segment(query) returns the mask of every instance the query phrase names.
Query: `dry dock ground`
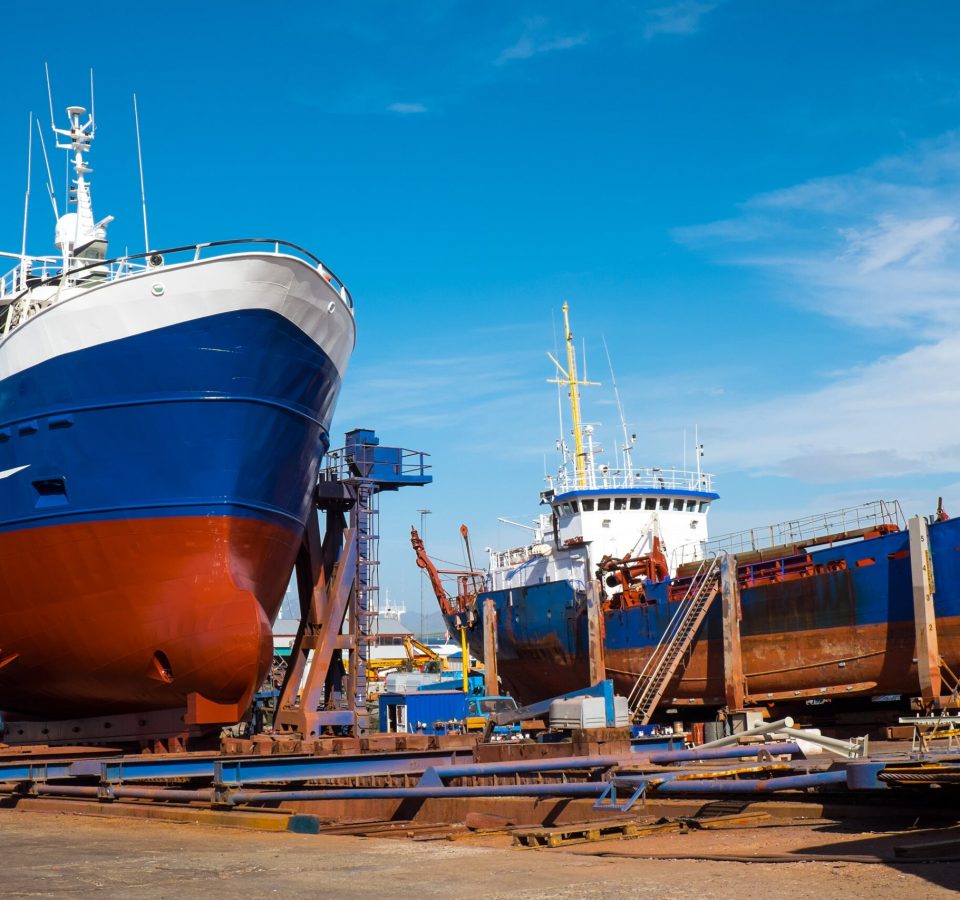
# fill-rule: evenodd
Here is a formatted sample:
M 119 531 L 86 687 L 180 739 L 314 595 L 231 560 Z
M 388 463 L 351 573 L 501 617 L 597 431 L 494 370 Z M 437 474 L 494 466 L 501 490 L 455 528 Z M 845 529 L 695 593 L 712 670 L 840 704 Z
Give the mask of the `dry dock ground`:
M 157 898 L 265 896 L 402 897 L 463 896 L 517 898 L 651 897 L 664 898 L 778 897 L 807 898 L 866 896 L 872 899 L 952 896 L 960 887 L 960 862 L 852 862 L 839 857 L 892 858 L 894 846 L 960 838 L 960 830 L 864 832 L 830 823 L 782 823 L 736 831 L 664 835 L 540 850 L 512 848 L 508 835 L 493 835 L 452 841 L 268 833 L 227 828 L 0 809 L 0 894 L 7 896 L 84 896 Z M 702 857 L 761 855 L 770 860 L 797 856 L 800 861 L 734 862 Z

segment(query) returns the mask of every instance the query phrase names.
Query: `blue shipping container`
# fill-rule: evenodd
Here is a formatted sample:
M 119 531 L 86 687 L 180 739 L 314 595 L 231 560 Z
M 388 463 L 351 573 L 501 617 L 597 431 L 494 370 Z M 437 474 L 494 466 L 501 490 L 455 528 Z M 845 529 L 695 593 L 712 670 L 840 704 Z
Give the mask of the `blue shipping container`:
M 395 732 L 433 734 L 440 734 L 461 730 L 467 711 L 467 700 L 469 696 L 460 691 L 419 691 L 408 693 L 381 693 L 379 701 L 380 732 Z

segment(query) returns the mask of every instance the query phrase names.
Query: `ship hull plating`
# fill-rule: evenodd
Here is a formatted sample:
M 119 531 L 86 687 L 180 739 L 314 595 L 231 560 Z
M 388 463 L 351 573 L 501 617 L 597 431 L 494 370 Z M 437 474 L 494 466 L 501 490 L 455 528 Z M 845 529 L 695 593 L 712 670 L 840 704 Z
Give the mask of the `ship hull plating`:
M 243 710 L 271 662 L 271 622 L 276 615 L 304 532 L 321 457 L 328 446 L 328 425 L 354 337 L 352 316 L 337 294 L 307 265 L 290 257 L 241 255 L 151 272 L 80 293 L 36 314 L 0 344 L 0 708 L 16 717 L 45 719 L 188 707 L 192 699 Z
M 286 526 L 245 518 L 191 516 L 77 523 L 14 532 L 0 542 L 0 583 L 4 596 L 29 598 L 29 603 L 9 604 L 0 616 L 5 658 L 16 656 L 0 669 L 0 680 L 8 712 L 54 719 L 180 707 L 192 692 L 213 703 L 245 707 L 270 662 L 272 651 L 271 623 L 279 608 L 300 537 Z

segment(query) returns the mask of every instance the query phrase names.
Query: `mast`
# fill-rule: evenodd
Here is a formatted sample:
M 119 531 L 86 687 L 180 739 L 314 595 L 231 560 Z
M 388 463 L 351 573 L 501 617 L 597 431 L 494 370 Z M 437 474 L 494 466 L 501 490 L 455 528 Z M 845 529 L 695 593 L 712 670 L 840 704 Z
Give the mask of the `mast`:
M 68 212 L 59 218 L 56 225 L 55 242 L 63 255 L 65 271 L 69 268 L 72 259 L 104 260 L 106 251 L 106 226 L 114 219 L 111 215 L 98 222 L 94 221 L 89 183 L 85 176 L 91 172 L 84 154 L 88 152 L 93 139 L 94 123 L 92 114 L 84 124 L 81 120 L 86 114 L 84 107 L 70 106 L 67 110 L 70 127 L 66 129 L 52 128 L 57 138 L 56 146 L 72 155 L 71 163 L 75 174 L 68 199 L 68 208 L 71 203 L 75 205 L 77 212 Z M 67 140 L 61 144 L 61 138 Z
M 581 418 L 579 393 L 578 389 L 580 385 L 596 385 L 597 383 L 578 379 L 576 364 L 576 356 L 572 333 L 569 326 L 568 304 L 564 301 L 563 308 L 565 335 L 567 354 L 567 366 L 566 370 L 549 352 L 548 356 L 562 375 L 563 379 L 550 379 L 551 383 L 567 384 L 571 404 L 572 426 L 575 443 L 575 459 L 576 487 L 586 487 L 586 468 Z
M 575 468 L 578 487 L 584 486 L 585 466 L 583 447 L 582 431 L 575 350 L 572 333 L 569 326 L 568 305 L 565 301 L 562 308 L 564 319 L 565 336 L 567 349 L 569 395 L 571 404 L 572 424 L 575 443 Z

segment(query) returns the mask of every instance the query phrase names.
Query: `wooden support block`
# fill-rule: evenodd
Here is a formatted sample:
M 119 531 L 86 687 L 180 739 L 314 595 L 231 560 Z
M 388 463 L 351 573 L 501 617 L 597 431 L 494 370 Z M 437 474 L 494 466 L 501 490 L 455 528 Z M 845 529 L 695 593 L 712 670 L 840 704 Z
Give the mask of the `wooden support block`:
M 739 582 L 737 576 L 737 560 L 735 555 L 724 553 L 721 559 L 721 596 L 723 631 L 723 657 L 725 692 L 726 702 L 728 709 L 741 709 L 744 705 L 746 694 L 746 682 L 743 670 L 741 646 L 740 623 L 741 614 Z
M 587 629 L 590 685 L 596 685 L 607 679 L 606 675 L 602 609 L 603 594 L 597 582 L 592 580 L 587 587 Z
M 934 601 L 935 585 L 932 555 L 930 549 L 927 521 L 923 517 L 913 516 L 908 523 L 916 646 L 916 653 L 919 684 L 923 702 L 929 708 L 939 702 L 941 687 L 940 660 Z
M 484 691 L 489 696 L 496 696 L 500 694 L 497 666 L 497 614 L 495 601 L 491 598 L 486 598 L 483 604 L 483 635 Z M 467 659 L 462 663 L 467 666 Z

